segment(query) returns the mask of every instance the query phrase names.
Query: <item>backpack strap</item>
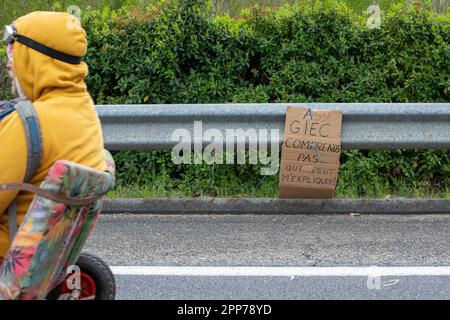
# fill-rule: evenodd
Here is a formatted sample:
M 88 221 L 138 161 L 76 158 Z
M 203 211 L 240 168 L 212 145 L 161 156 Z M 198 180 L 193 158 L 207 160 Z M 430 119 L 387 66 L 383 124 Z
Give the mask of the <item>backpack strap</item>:
M 37 173 L 41 163 L 43 154 L 42 133 L 41 127 L 37 112 L 32 104 L 30 100 L 20 100 L 13 106 L 20 116 L 25 133 L 27 145 L 27 164 L 24 182 L 29 182 L 33 176 Z M 12 241 L 17 231 L 17 220 L 16 201 L 14 201 L 8 209 L 9 233 L 10 241 Z
M 91 196 L 91 197 L 80 198 L 68 197 L 62 194 L 40 188 L 35 186 L 31 184 L 0 184 L 0 191 L 19 190 L 31 192 L 43 197 L 47 199 L 62 203 L 71 206 L 87 206 L 92 204 L 95 202 L 104 198 L 104 194 Z M 13 207 L 14 203 L 9 207 Z
M 32 103 L 28 100 L 22 100 L 15 104 L 15 109 L 19 114 L 25 131 L 27 144 L 27 167 L 24 182 L 29 182 L 31 179 L 37 172 L 40 166 L 42 159 L 43 151 L 42 136 L 42 132 L 38 115 Z

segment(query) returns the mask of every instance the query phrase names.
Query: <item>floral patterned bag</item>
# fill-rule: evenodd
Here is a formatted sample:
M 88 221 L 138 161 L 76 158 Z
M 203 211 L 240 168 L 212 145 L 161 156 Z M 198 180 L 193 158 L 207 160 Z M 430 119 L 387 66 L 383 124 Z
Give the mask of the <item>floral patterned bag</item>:
M 36 195 L 18 231 L 0 268 L 0 299 L 16 300 L 45 299 L 49 292 L 65 278 L 67 268 L 75 264 L 88 237 L 91 233 L 98 219 L 101 209 L 103 200 L 98 200 L 87 206 L 77 206 L 69 205 L 40 196 Z M 107 172 L 101 172 L 69 161 L 61 160 L 55 163 L 40 188 L 70 198 L 83 198 L 104 195 L 114 186 L 115 166 L 111 154 L 106 151 Z

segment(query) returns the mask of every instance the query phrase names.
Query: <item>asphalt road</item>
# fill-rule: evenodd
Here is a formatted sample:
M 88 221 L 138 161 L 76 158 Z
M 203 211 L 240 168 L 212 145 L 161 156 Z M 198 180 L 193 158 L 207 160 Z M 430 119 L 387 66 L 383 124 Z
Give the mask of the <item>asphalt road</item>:
M 127 215 L 103 215 L 84 251 L 99 255 L 112 267 L 116 274 L 118 289 L 118 299 L 450 299 L 450 219 L 450 215 L 292 215 Z M 416 266 L 439 267 L 443 273 L 404 275 L 394 270 Z M 384 273 L 375 278 L 370 274 L 359 274 L 367 266 L 383 267 Z M 349 267 L 349 274 L 338 274 L 341 267 Z M 185 272 L 185 267 L 200 267 L 204 269 Z M 297 271 L 290 271 L 292 267 L 308 267 Z M 320 271 L 327 270 L 324 274 L 315 275 L 315 271 Z M 231 271 L 221 270 L 228 267 L 237 267 Z M 173 267 L 169 273 L 165 267 Z M 248 267 L 261 267 L 254 270 Z

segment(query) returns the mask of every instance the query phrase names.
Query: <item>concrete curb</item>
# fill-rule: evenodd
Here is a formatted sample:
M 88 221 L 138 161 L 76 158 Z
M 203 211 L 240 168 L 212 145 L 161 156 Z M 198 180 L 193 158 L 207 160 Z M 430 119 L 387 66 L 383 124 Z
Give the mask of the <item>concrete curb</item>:
M 250 198 L 165 198 L 161 199 L 153 198 L 146 199 L 105 199 L 103 213 L 108 214 L 130 213 L 135 214 L 347 214 L 351 213 L 370 214 L 450 214 L 450 199 L 396 199 L 378 200 L 362 199 L 358 200 L 336 199 L 272 199 Z

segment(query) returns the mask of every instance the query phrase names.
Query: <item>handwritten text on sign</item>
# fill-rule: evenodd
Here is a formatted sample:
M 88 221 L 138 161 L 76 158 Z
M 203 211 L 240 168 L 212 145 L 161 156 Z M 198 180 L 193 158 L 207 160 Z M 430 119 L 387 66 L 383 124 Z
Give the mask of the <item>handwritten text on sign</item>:
M 280 197 L 308 197 L 310 194 L 313 197 L 330 197 L 330 191 L 334 191 L 337 181 L 341 148 L 340 137 L 342 118 L 342 114 L 340 111 L 328 110 L 313 110 L 309 108 L 293 107 L 289 107 L 286 114 L 285 137 L 282 152 L 280 176 Z M 327 191 L 322 193 L 321 189 Z M 309 193 L 308 189 L 313 189 Z

